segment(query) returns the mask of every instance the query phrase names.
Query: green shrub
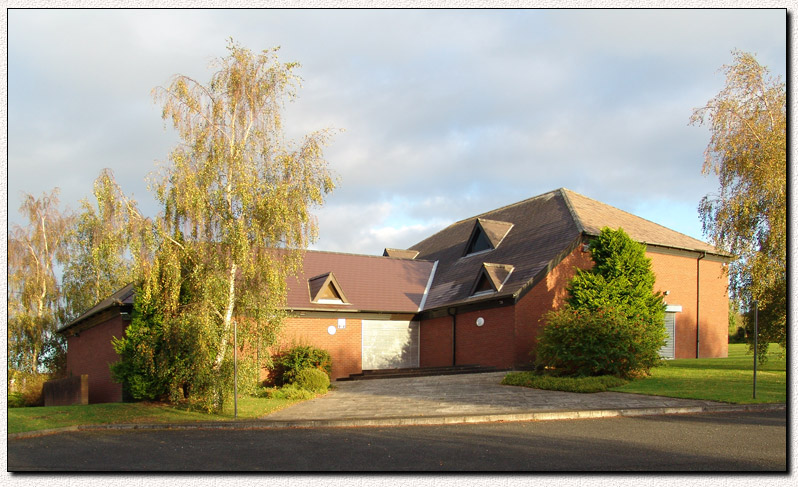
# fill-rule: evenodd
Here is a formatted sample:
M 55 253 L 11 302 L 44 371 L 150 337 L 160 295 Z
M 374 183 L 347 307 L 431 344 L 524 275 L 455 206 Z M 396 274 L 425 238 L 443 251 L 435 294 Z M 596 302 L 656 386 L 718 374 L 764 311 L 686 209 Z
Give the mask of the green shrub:
M 294 384 L 304 389 L 317 393 L 322 393 L 327 391 L 330 385 L 330 380 L 326 373 L 319 369 L 313 368 L 306 368 L 299 371 L 295 378 Z
M 590 242 L 590 252 L 595 265 L 590 270 L 578 270 L 568 287 L 568 297 L 564 308 L 549 313 L 543 318 L 549 323 L 543 329 L 536 352 L 535 360 L 538 367 L 552 369 L 556 375 L 587 376 L 608 375 L 626 377 L 647 374 L 651 368 L 660 363 L 659 351 L 665 343 L 666 333 L 664 324 L 665 308 L 661 294 L 653 289 L 655 278 L 644 245 L 634 241 L 621 229 L 613 230 L 606 227 Z
M 332 364 L 331 356 L 326 350 L 320 349 L 310 345 L 297 345 L 278 355 L 274 361 L 275 380 L 277 384 L 293 383 L 299 372 L 304 369 L 313 368 L 321 370 L 329 377 L 331 376 Z
M 502 381 L 502 384 L 548 390 L 583 393 L 592 393 L 605 391 L 610 388 L 625 385 L 629 381 L 613 376 L 608 375 L 600 376 L 572 378 L 574 377 L 555 377 L 547 375 L 537 375 L 532 372 L 513 372 L 507 374 Z
M 567 306 L 559 310 L 550 312 L 545 317 L 547 324 L 543 329 L 536 351 L 536 364 L 550 371 L 554 375 L 579 377 L 609 375 L 625 378 L 648 373 L 650 368 L 660 363 L 659 351 L 665 339 L 664 325 L 655 326 L 649 320 L 629 318 L 621 311 L 615 308 L 600 309 L 595 311 L 577 310 Z
M 25 405 L 24 399 L 21 393 L 15 392 L 10 392 L 8 395 L 8 399 L 7 403 L 9 408 L 13 408 L 24 407 Z
M 315 393 L 306 389 L 301 388 L 295 384 L 291 383 L 278 388 L 277 387 L 269 388 L 264 388 L 258 393 L 259 397 L 267 397 L 273 399 L 302 400 L 307 400 L 315 398 Z
M 653 290 L 656 278 L 651 268 L 651 260 L 646 257 L 646 247 L 630 238 L 622 229 L 612 230 L 606 226 L 590 244 L 590 251 L 594 266 L 588 270 L 578 270 L 568 287 L 567 304 L 575 309 L 593 311 L 612 308 L 624 313 L 627 318 L 647 320 L 664 328 L 665 307 L 662 294 Z

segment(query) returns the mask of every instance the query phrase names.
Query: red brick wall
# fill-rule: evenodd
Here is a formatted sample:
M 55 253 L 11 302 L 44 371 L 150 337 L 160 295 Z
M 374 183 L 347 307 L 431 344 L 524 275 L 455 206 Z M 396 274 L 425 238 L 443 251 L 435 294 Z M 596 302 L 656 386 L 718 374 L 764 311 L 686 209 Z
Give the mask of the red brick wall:
M 502 368 L 509 368 L 513 366 L 514 354 L 513 336 L 515 321 L 515 315 L 513 306 L 461 313 L 456 315 L 456 365 L 469 365 L 473 364 L 494 366 Z M 443 317 L 421 321 L 420 342 L 420 367 L 452 366 L 452 316 Z M 484 319 L 484 325 L 480 327 L 476 326 L 476 320 L 480 317 Z
M 696 313 L 700 315 L 700 343 L 699 354 L 700 358 L 726 357 L 728 353 L 728 303 L 727 286 L 728 280 L 722 263 L 714 260 L 710 257 L 697 261 L 697 256 L 672 255 L 649 250 L 647 256 L 652 259 L 652 268 L 657 278 L 655 290 L 670 293 L 664 297 L 667 304 L 682 306 L 682 312 L 676 313 L 676 358 L 696 358 Z M 700 305 L 697 309 L 697 265 L 700 265 Z
M 337 329 L 338 318 L 323 318 L 293 317 L 286 320 L 279 344 L 275 349 L 282 347 L 287 348 L 294 344 L 312 345 L 327 350 L 331 355 L 333 364 L 332 369 L 332 380 L 348 376 L 362 371 L 361 351 L 362 343 L 362 323 L 360 319 L 347 318 L 345 329 Z M 327 331 L 329 326 L 336 326 L 336 333 L 332 336 Z
M 575 268 L 591 268 L 593 263 L 589 253 L 577 248 L 516 304 L 515 365 L 528 364 L 531 360 L 529 353 L 536 345 L 536 338 L 544 324 L 540 319 L 547 311 L 562 305 L 567 295 L 566 289 L 570 280 L 575 274 Z M 676 358 L 695 358 L 696 314 L 696 258 L 686 253 L 679 255 L 666 254 L 650 250 L 646 254 L 652 261 L 652 269 L 656 276 L 655 291 L 671 291 L 664 299 L 669 304 L 682 306 L 682 312 L 676 314 Z M 700 261 L 701 270 L 700 307 L 700 356 L 706 358 L 728 356 L 728 309 L 727 280 L 722 263 L 708 258 Z
M 498 308 L 469 312 L 457 315 L 456 335 L 456 365 L 463 365 L 476 364 L 506 368 L 512 368 L 514 360 L 514 337 L 515 315 L 512 305 Z M 476 320 L 480 317 L 484 318 L 484 325 L 480 327 L 476 326 Z
M 545 324 L 541 319 L 545 313 L 562 305 L 567 297 L 567 288 L 568 284 L 575 274 L 577 268 L 587 269 L 594 265 L 589 252 L 583 252 L 580 246 L 567 256 L 515 305 L 515 319 L 516 323 L 515 338 L 514 365 L 519 366 L 529 365 L 534 359 L 529 353 L 537 346 L 537 337 Z
M 452 365 L 452 319 L 448 316 L 420 321 L 420 367 L 429 367 L 448 366 Z
M 68 336 L 67 373 L 77 376 L 88 373 L 89 403 L 122 402 L 122 386 L 112 380 L 109 365 L 118 361 L 119 357 L 113 349 L 111 341 L 113 337 L 121 338 L 128 323 L 122 320 L 121 316 L 117 315 L 104 323 L 80 332 L 79 336 Z

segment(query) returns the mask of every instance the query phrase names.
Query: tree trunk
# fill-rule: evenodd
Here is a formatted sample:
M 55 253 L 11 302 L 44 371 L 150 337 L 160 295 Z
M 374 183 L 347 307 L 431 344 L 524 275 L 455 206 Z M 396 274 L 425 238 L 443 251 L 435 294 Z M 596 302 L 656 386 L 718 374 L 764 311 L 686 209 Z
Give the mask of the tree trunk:
M 216 371 L 220 368 L 225 354 L 232 320 L 235 298 L 235 278 L 237 270 L 237 266 L 234 261 L 231 266 L 229 281 L 228 301 L 226 305 L 223 320 L 223 329 L 222 338 L 219 349 L 213 367 Z

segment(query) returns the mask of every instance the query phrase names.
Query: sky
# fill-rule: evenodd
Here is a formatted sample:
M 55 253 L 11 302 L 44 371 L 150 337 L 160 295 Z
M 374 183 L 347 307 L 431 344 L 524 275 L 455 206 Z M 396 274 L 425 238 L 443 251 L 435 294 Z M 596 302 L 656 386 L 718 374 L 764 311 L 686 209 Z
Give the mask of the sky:
M 385 247 L 406 248 L 454 222 L 563 187 L 703 240 L 697 208 L 702 196 L 718 191 L 717 177 L 702 175 L 703 154 L 710 137 L 707 127 L 689 125 L 690 114 L 724 88 L 721 66 L 733 62 L 732 50 L 749 51 L 774 74 L 786 79 L 787 19 L 786 10 L 51 10 L 8 10 L 7 196 L 9 224 L 23 223 L 17 211 L 23 192 L 37 196 L 58 186 L 62 204 L 74 210 L 91 195 L 92 183 L 103 168 L 111 168 L 126 194 L 137 200 L 144 214 L 155 216 L 159 209 L 147 186 L 148 175 L 164 162 L 180 138 L 162 119 L 150 90 L 167 84 L 177 72 L 206 83 L 211 76 L 210 60 L 226 55 L 227 38 L 255 51 L 280 46 L 280 60 L 299 62 L 303 85 L 285 113 L 286 136 L 294 140 L 321 128 L 339 129 L 324 154 L 339 185 L 318 210 L 319 236 L 313 249 L 379 255 Z

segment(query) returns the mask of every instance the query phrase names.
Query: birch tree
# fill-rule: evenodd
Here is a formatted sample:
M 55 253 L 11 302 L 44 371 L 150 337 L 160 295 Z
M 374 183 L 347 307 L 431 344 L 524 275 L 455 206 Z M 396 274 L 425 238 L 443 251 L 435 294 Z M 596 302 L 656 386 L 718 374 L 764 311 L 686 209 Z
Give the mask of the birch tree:
M 768 342 L 777 342 L 786 347 L 787 234 L 786 225 L 787 192 L 786 177 L 786 85 L 778 78 L 771 77 L 767 69 L 759 64 L 751 54 L 735 51 L 733 64 L 722 67 L 726 77 L 726 86 L 703 107 L 694 110 L 690 123 L 708 125 L 711 133 L 702 170 L 704 174 L 714 173 L 719 179 L 719 193 L 704 196 L 699 207 L 704 232 L 717 247 L 734 255 L 738 259 L 729 266 L 730 294 L 743 303 L 745 309 L 751 309 L 754 300 L 759 301 L 761 353 L 765 350 Z
M 30 373 L 37 373 L 42 362 L 42 351 L 48 342 L 56 339 L 55 332 L 58 325 L 61 306 L 61 292 L 55 269 L 56 264 L 65 258 L 64 240 L 72 220 L 72 216 L 59 208 L 58 187 L 49 193 L 44 193 L 38 198 L 25 194 L 19 211 L 27 221 L 26 226 L 12 225 L 8 240 L 8 335 L 9 370 Z
M 251 332 L 249 336 L 269 340 L 279 325 L 286 292 L 285 278 L 299 269 L 302 250 L 316 237 L 316 222 L 310 213 L 335 186 L 322 152 L 330 134 L 325 130 L 309 134 L 294 145 L 284 139 L 281 113 L 286 102 L 294 100 L 300 80 L 295 72 L 299 64 L 279 62 L 276 48 L 256 54 L 230 41 L 227 56 L 216 60 L 209 84 L 202 84 L 185 75 L 176 75 L 167 86 L 154 89 L 154 99 L 163 106 L 162 117 L 178 131 L 182 143 L 171 152 L 169 164 L 153 177 L 151 185 L 163 210 L 155 225 L 159 249 L 151 267 L 145 271 L 140 293 L 143 302 L 157 302 L 158 333 L 164 337 L 182 336 L 181 343 L 162 341 L 157 356 L 173 345 L 171 354 L 182 357 L 182 366 L 174 369 L 173 377 L 160 377 L 175 399 L 177 389 L 197 391 L 196 374 L 209 374 L 221 381 L 230 354 L 234 321 Z M 150 366 L 142 363 L 140 370 Z
M 75 220 L 73 230 L 69 235 L 68 244 L 69 257 L 64 268 L 63 283 L 63 291 L 67 317 L 67 321 L 75 318 L 100 301 L 134 280 L 131 247 L 134 238 L 130 233 L 131 219 L 141 219 L 135 202 L 126 197 L 117 183 L 110 169 L 103 169 L 93 185 L 94 204 L 87 199 L 81 200 L 81 210 Z

